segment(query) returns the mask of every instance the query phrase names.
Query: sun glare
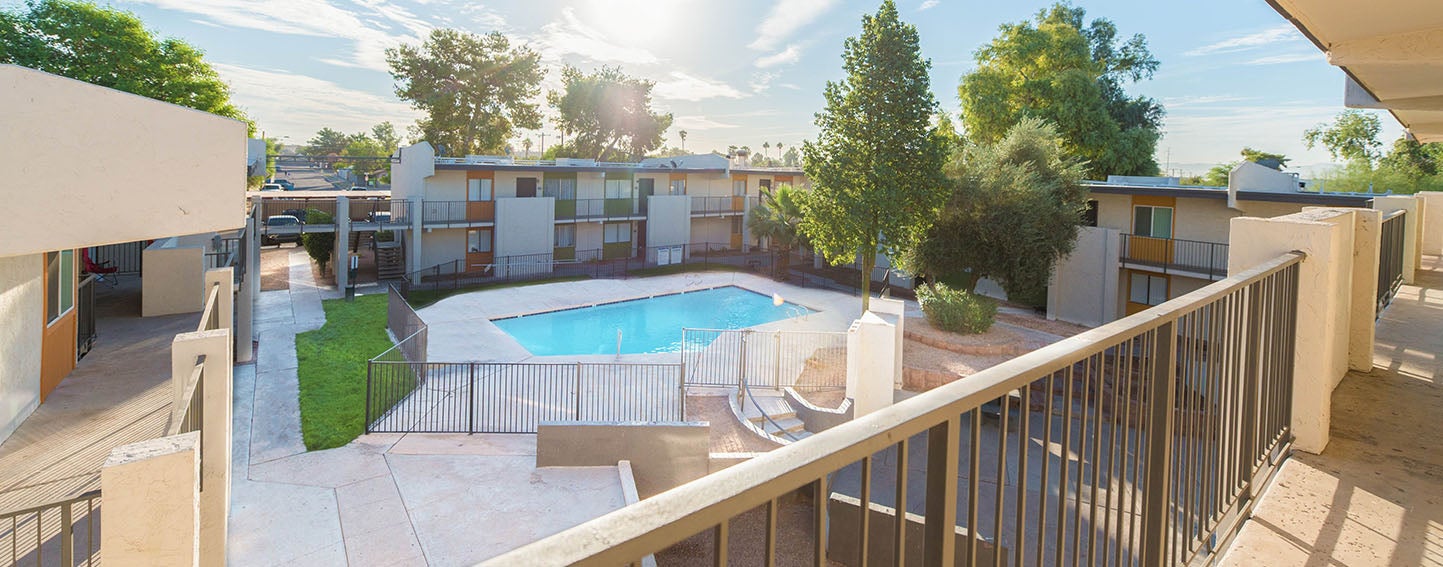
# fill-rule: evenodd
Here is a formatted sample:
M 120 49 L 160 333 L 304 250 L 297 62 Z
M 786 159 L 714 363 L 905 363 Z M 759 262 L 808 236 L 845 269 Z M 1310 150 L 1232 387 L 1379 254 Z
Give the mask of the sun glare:
M 672 1 L 638 0 L 587 0 L 583 16 L 588 23 L 616 43 L 639 47 L 656 47 L 669 37 L 673 37 L 673 28 L 679 24 L 677 16 L 684 3 Z

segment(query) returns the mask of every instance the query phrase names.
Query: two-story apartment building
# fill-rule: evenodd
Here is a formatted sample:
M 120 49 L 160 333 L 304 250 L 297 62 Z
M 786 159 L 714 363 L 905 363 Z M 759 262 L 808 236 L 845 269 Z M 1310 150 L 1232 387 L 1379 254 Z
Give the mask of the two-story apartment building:
M 762 194 L 781 184 L 807 185 L 802 171 L 794 169 L 760 169 L 739 167 L 722 155 L 709 154 L 650 159 L 635 163 L 608 163 L 582 159 L 522 160 L 496 156 L 436 157 L 431 146 L 423 142 L 400 150 L 392 168 L 392 202 L 410 202 L 416 234 L 406 246 L 411 272 L 438 265 L 461 265 L 466 273 L 481 274 L 549 263 L 636 258 L 661 265 L 677 262 L 694 250 L 739 250 L 759 243 L 748 234 L 745 219 Z
M 1091 182 L 1086 223 L 1097 230 L 1084 230 L 1077 244 L 1078 253 L 1060 264 L 1050 293 L 1049 312 L 1056 318 L 1091 325 L 1101 324 L 1138 312 L 1193 291 L 1226 276 L 1228 264 L 1228 239 L 1230 220 L 1236 217 L 1275 217 L 1299 212 L 1305 207 L 1367 207 L 1372 195 L 1311 192 L 1297 175 L 1246 161 L 1233 168 L 1227 187 L 1184 186 L 1178 178 L 1110 176 L 1106 182 Z

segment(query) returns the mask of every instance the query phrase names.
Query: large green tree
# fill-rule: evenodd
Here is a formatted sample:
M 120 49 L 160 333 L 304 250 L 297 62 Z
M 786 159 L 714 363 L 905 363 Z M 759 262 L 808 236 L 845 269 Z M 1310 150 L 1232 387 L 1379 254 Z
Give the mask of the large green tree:
M 575 157 L 590 158 L 605 161 L 628 161 L 639 159 L 662 145 L 664 132 L 672 125 L 673 115 L 654 112 L 651 108 L 651 93 L 654 82 L 627 76 L 617 67 L 604 67 L 587 75 L 576 68 L 567 66 L 562 69 L 563 90 L 548 93 L 548 102 L 557 114 L 555 121 L 558 127 L 574 136 L 571 142 Z
M 319 156 L 327 156 L 333 154 L 341 154 L 352 141 L 352 136 L 328 127 L 323 127 L 308 141 L 305 147 L 305 151 L 308 155 Z
M 803 168 L 813 185 L 802 202 L 801 232 L 832 265 L 860 261 L 864 311 L 869 305 L 871 274 L 879 252 L 897 258 L 916 243 L 946 198 L 946 179 L 942 171 L 949 145 L 931 124 L 938 109 L 929 87 L 930 61 L 921 57 L 916 27 L 900 21 L 894 1 L 885 0 L 875 14 L 863 16 L 861 35 L 845 40 L 843 55 L 844 79 L 827 83 L 824 93 L 825 107 L 816 117 L 818 140 L 804 142 Z
M 22 7 L 0 11 L 0 63 L 15 64 L 247 122 L 252 133 L 255 127 L 231 101 L 229 87 L 203 58 L 202 52 L 188 43 L 175 38 L 160 38 L 145 28 L 143 22 L 132 13 L 74 0 L 30 0 Z
M 1381 123 L 1378 117 L 1374 114 L 1355 109 L 1349 109 L 1337 115 L 1332 123 L 1320 124 L 1304 132 L 1303 140 L 1310 150 L 1317 145 L 1323 145 L 1334 159 L 1369 165 L 1376 159 L 1382 145 L 1378 138 L 1381 128 Z
M 515 129 L 541 128 L 541 113 L 535 99 L 544 71 L 540 65 L 540 55 L 525 46 L 513 46 L 507 37 L 498 32 L 476 35 L 452 29 L 435 29 L 420 47 L 407 44 L 385 50 L 392 77 L 397 81 L 396 95 L 427 115 L 416 123 L 420 135 L 445 155 L 461 155 L 500 152 Z
M 962 123 L 971 144 L 995 144 L 1014 125 L 1026 117 L 1041 118 L 1057 126 L 1066 151 L 1087 161 L 1087 175 L 1097 178 L 1113 175 L 1155 175 L 1159 171 L 1154 155 L 1164 111 L 1161 105 L 1149 97 L 1127 95 L 1123 86 L 1150 78 L 1160 65 L 1148 49 L 1145 37 L 1139 34 L 1120 42 L 1115 24 L 1103 18 L 1085 22 L 1086 11 L 1063 3 L 1039 12 L 1033 20 L 1002 25 L 998 37 L 975 53 L 976 69 L 963 77 L 958 90 L 962 105 Z
M 400 138 L 394 126 L 388 120 L 374 126 L 371 131 L 372 138 L 377 141 L 383 153 L 377 155 L 391 155 L 400 147 Z
M 1081 163 L 1067 153 L 1055 127 L 1038 119 L 1024 118 L 994 144 L 975 145 L 954 153 L 946 169 L 955 191 L 915 252 L 906 258 L 905 264 L 915 272 L 971 292 L 983 276 L 1000 282 L 1010 295 L 1019 295 L 1045 288 L 1056 260 L 1071 252 L 1083 217 L 1088 191 L 1081 183 L 1084 171 Z

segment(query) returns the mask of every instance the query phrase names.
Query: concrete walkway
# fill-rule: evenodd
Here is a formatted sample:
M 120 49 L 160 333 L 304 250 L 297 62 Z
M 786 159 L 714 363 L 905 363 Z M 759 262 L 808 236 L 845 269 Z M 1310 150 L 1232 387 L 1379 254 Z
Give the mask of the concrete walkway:
M 339 294 L 316 285 L 303 250 L 291 252 L 290 290 L 264 292 L 258 300 L 256 326 L 261 348 L 255 365 L 236 367 L 235 381 L 232 501 L 228 557 L 233 566 L 307 565 L 470 565 L 625 505 L 617 467 L 535 468 L 535 435 L 367 435 L 337 449 L 306 453 L 300 434 L 295 334 L 319 327 L 325 322 L 321 299 Z
M 1443 262 L 1437 257 L 1425 257 L 1414 285 L 1404 285 L 1378 322 L 1374 366 L 1370 373 L 1350 372 L 1333 393 L 1331 440 L 1320 456 L 1298 452 L 1285 463 L 1222 562 L 1226 565 L 1308 565 L 1416 565 L 1443 566 L 1443 436 L 1436 431 L 1443 422 Z

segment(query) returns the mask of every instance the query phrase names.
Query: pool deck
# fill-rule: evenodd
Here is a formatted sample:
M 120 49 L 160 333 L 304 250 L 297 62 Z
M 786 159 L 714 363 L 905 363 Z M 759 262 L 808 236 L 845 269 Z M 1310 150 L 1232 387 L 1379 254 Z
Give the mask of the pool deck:
M 780 295 L 785 301 L 807 307 L 813 313 L 751 327 L 756 330 L 817 331 L 844 331 L 861 314 L 859 297 L 829 290 L 801 287 L 750 274 L 729 272 L 701 272 L 622 280 L 585 280 L 474 292 L 450 297 L 417 312 L 428 326 L 428 360 L 435 362 L 618 362 L 674 363 L 680 360 L 679 353 L 655 354 L 534 356 L 512 337 L 492 323 L 492 319 L 591 305 L 727 286 L 736 286 L 769 296 Z

